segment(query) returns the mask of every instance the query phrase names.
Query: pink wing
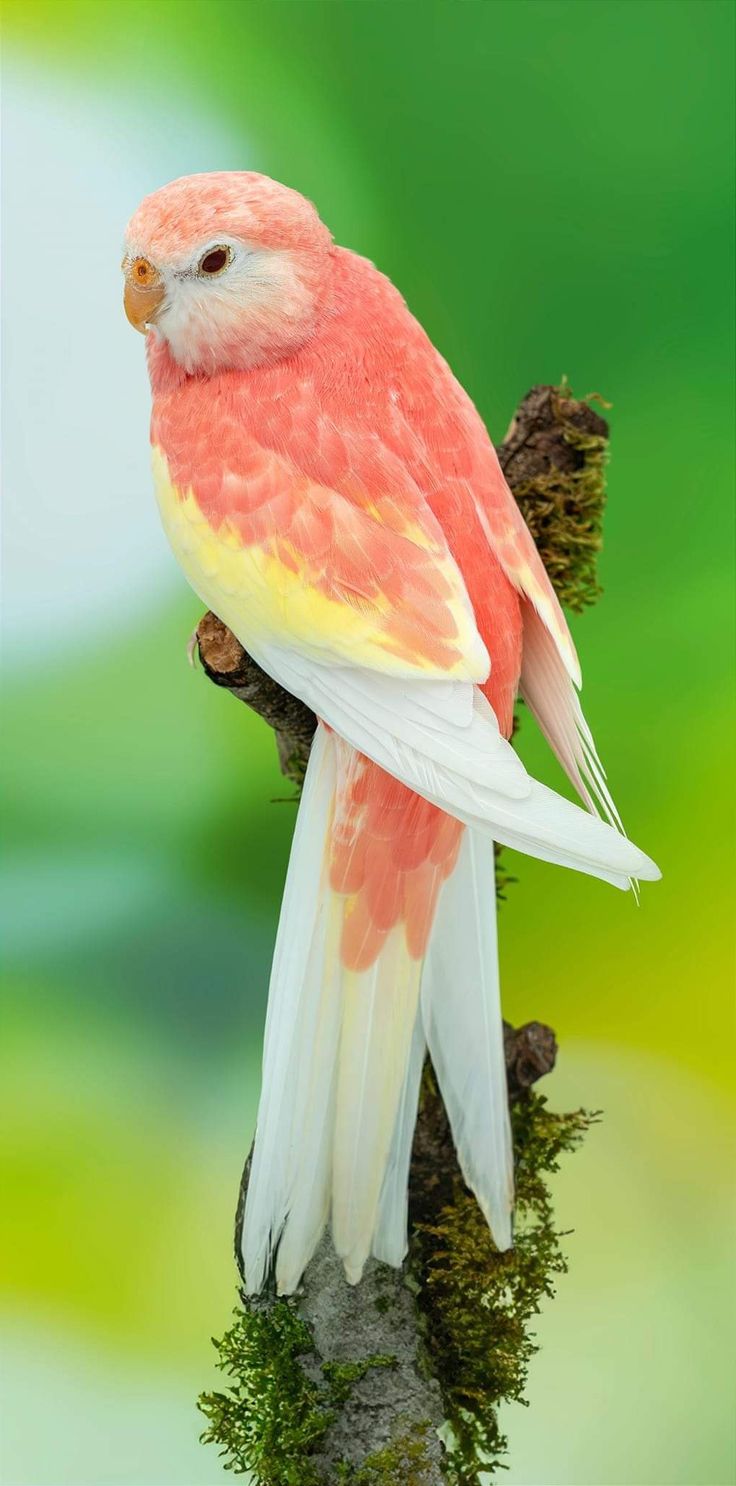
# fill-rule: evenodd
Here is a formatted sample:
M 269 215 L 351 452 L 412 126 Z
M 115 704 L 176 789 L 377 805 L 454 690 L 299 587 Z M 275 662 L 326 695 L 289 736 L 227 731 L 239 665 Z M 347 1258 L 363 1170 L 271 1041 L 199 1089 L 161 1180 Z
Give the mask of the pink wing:
M 589 726 L 582 712 L 576 689 L 582 682 L 580 666 L 564 615 L 530 534 L 505 479 L 496 454 L 478 413 L 438 357 L 437 374 L 453 382 L 456 395 L 439 398 L 432 420 L 425 424 L 425 439 L 434 452 L 435 467 L 441 473 L 432 507 L 442 524 L 461 570 L 493 663 L 494 642 L 488 631 L 493 619 L 484 619 L 484 566 L 491 552 L 521 598 L 522 645 L 519 689 L 572 784 L 591 813 L 600 813 L 619 830 L 623 830 Z M 472 515 L 481 527 L 486 544 L 466 541 Z
M 484 457 L 480 460 L 472 484 L 474 502 L 487 539 L 512 584 L 531 604 L 549 633 L 572 681 L 579 687 L 582 682 L 580 665 L 568 626 L 558 600 L 530 533 L 505 479 L 494 448 L 488 439 Z
M 353 308 L 332 326 L 326 363 L 330 374 L 325 380 L 323 366 L 316 366 L 321 416 L 339 418 L 342 432 L 380 430 L 383 444 L 397 458 L 436 516 L 463 577 L 483 641 L 491 658 L 491 676 L 483 687 L 507 735 L 514 699 L 518 685 L 562 765 L 588 807 L 595 810 L 596 799 L 607 819 L 621 827 L 575 688 L 581 684 L 580 666 L 564 615 L 531 536 L 507 484 L 488 433 L 474 405 L 391 284 L 370 265 L 346 253 L 341 261 Z M 359 381 L 348 400 L 334 367 L 354 364 L 356 344 L 360 347 Z M 295 431 L 302 458 L 308 458 L 313 429 L 295 414 Z
M 198 560 L 222 591 L 219 611 L 247 645 L 249 616 L 256 617 L 269 638 L 342 664 L 363 665 L 395 674 L 483 681 L 489 665 L 460 571 L 448 548 L 442 528 L 400 459 L 373 433 L 339 426 L 321 413 L 310 385 L 282 386 L 280 369 L 254 399 L 252 381 L 234 375 L 208 387 L 194 379 L 171 396 L 157 398 L 151 439 L 162 456 L 160 482 L 170 503 L 192 516 L 180 544 L 187 574 L 209 602 L 197 580 L 195 544 L 207 551 Z

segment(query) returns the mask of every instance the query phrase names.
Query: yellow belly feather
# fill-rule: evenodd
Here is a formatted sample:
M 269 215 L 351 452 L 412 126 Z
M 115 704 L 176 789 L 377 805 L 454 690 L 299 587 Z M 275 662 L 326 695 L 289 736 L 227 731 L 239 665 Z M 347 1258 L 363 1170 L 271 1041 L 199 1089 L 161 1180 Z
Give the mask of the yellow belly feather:
M 376 621 L 381 612 L 389 613 L 388 601 L 378 598 L 365 613 L 342 598 L 331 597 L 310 580 L 302 565 L 296 573 L 262 545 L 244 545 L 238 533 L 224 523 L 216 532 L 203 514 L 191 490 L 183 493 L 172 484 L 165 455 L 154 447 L 153 462 L 155 489 L 163 526 L 177 561 L 197 595 L 236 635 L 246 650 L 257 653 L 260 643 L 293 644 L 296 649 L 320 659 L 371 667 L 389 674 L 436 676 L 478 679 L 480 642 L 458 600 L 454 600 L 461 636 L 470 638 L 463 655 L 451 669 L 442 670 L 419 654 L 412 658 L 391 653 L 391 639 Z

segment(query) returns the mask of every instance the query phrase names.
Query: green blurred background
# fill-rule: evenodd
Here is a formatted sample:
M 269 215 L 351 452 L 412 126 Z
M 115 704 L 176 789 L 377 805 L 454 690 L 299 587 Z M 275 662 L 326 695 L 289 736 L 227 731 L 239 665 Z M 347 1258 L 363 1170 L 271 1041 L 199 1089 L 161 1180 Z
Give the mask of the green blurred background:
M 729 729 L 732 723 L 731 347 L 733 6 L 720 0 L 475 0 L 418 3 L 158 0 L 147 5 L 26 0 L 5 6 L 6 661 L 4 723 L 6 853 L 4 1038 L 4 1484 L 16 1486 L 197 1486 L 224 1480 L 215 1453 L 199 1447 L 195 1394 L 214 1380 L 210 1334 L 223 1330 L 235 1295 L 230 1233 L 238 1178 L 253 1126 L 268 965 L 293 819 L 266 728 L 186 666 L 185 642 L 201 611 L 168 554 L 153 511 L 146 447 L 147 392 L 142 345 L 123 323 L 118 265 L 124 223 L 142 194 L 176 175 L 209 168 L 261 168 L 309 194 L 339 240 L 370 256 L 393 277 L 500 437 L 527 387 L 568 374 L 577 392 L 601 391 L 612 401 L 613 449 L 601 605 L 573 625 L 587 678 L 585 704 L 631 834 L 662 863 L 664 882 L 645 891 L 641 909 L 605 886 L 521 858 L 501 925 L 506 1015 L 541 1018 L 556 1026 L 562 1055 L 547 1092 L 557 1107 L 602 1106 L 606 1118 L 560 1175 L 556 1190 L 572 1268 L 538 1324 L 542 1350 L 531 1369 L 528 1410 L 509 1409 L 510 1486 L 714 1486 L 734 1480 L 730 1400 L 732 1377 L 732 908 Z M 557 770 L 525 721 L 520 744 L 529 763 L 552 784 Z

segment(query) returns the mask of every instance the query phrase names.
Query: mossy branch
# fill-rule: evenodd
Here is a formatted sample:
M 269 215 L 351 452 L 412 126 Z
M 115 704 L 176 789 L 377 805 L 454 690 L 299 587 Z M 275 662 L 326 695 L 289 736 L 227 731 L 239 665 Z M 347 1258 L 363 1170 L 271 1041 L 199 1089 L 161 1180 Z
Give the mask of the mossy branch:
M 433 1372 L 440 1382 L 446 1416 L 451 1429 L 444 1468 L 447 1479 L 457 1486 L 478 1486 L 480 1467 L 489 1472 L 502 1463 L 509 1444 L 499 1425 L 498 1403 L 523 1400 L 529 1362 L 538 1348 L 531 1326 L 544 1298 L 554 1296 L 554 1281 L 567 1267 L 553 1215 L 548 1176 L 557 1171 L 559 1155 L 575 1149 L 596 1116 L 581 1110 L 566 1115 L 550 1111 L 543 1096 L 531 1093 L 511 1105 L 516 1181 L 514 1248 L 499 1254 L 477 1203 L 458 1175 L 449 1198 L 436 1217 L 418 1218 L 414 1230 L 414 1258 L 420 1282 L 418 1306 L 425 1321 L 425 1338 Z
M 596 1116 L 583 1112 L 555 1114 L 530 1086 L 555 1063 L 556 1043 L 550 1028 L 534 1022 L 521 1029 L 505 1028 L 517 1189 L 515 1243 L 509 1253 L 498 1253 L 476 1201 L 461 1179 L 446 1114 L 430 1066 L 425 1069 L 410 1177 L 410 1255 L 402 1272 L 370 1261 L 359 1287 L 349 1287 L 327 1236 L 307 1270 L 298 1298 L 242 1297 L 233 1325 L 215 1346 L 229 1389 L 202 1395 L 199 1405 L 209 1422 L 202 1439 L 219 1446 L 227 1470 L 250 1473 L 260 1486 L 430 1486 L 479 1486 L 481 1476 L 501 1465 L 507 1444 L 498 1424 L 499 1403 L 523 1398 L 529 1360 L 536 1349 L 532 1321 L 565 1265 L 548 1183 L 562 1153 L 574 1149 Z M 535 387 L 521 403 L 498 456 L 563 604 L 578 611 L 598 597 L 597 563 L 604 506 L 608 427 L 589 399 L 577 401 L 564 380 L 560 387 Z M 274 730 L 283 774 L 300 789 L 317 720 L 309 710 L 265 675 L 222 622 L 208 613 L 197 628 L 200 659 L 208 677 L 256 710 Z M 238 1208 L 236 1258 L 248 1170 L 246 1162 Z M 496 867 L 500 897 L 510 881 L 501 864 Z

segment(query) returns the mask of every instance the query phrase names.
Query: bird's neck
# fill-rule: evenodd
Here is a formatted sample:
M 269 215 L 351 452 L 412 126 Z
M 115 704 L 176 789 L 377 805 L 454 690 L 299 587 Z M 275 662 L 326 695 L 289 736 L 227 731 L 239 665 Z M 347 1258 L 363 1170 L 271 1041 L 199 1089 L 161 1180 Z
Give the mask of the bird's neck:
M 150 380 L 154 400 L 174 390 L 189 378 L 189 374 L 176 361 L 166 340 L 154 330 L 149 330 L 146 339 L 146 353 Z

